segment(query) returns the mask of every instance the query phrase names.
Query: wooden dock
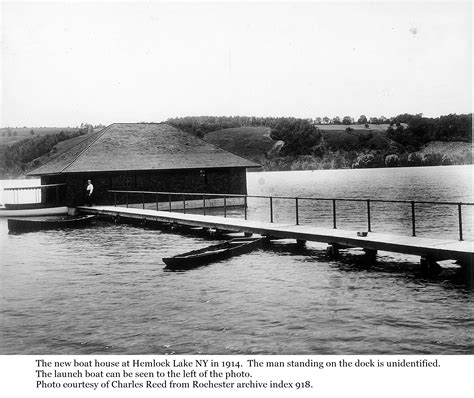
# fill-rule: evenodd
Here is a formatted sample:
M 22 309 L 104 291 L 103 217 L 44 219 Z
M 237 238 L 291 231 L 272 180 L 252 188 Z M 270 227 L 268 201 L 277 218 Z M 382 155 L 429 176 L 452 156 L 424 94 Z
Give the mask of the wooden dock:
M 192 214 L 110 206 L 95 206 L 91 207 L 78 207 L 78 212 L 114 218 L 119 218 L 125 221 L 143 220 L 143 222 L 160 223 L 193 227 L 199 227 L 238 232 L 253 233 L 275 238 L 327 243 L 336 251 L 340 248 L 362 248 L 369 252 L 385 251 L 420 256 L 423 261 L 431 263 L 443 260 L 456 260 L 462 265 L 472 269 L 474 254 L 474 242 L 449 239 L 437 239 L 370 232 L 365 236 L 358 236 L 357 231 L 324 228 L 308 225 L 301 225 L 274 223 L 216 216 Z

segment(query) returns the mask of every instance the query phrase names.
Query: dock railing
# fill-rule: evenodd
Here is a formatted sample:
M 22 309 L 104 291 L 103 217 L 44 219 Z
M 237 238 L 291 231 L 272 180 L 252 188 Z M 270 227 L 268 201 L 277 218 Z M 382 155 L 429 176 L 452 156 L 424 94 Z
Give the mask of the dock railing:
M 372 203 L 393 203 L 409 205 L 411 212 L 411 230 L 412 236 L 416 236 L 417 230 L 416 223 L 417 215 L 416 211 L 417 205 L 444 205 L 457 207 L 459 241 L 463 241 L 463 219 L 462 206 L 474 206 L 473 202 L 420 201 L 410 200 L 395 200 L 355 198 L 301 197 L 257 195 L 229 194 L 182 192 L 140 191 L 110 190 L 108 192 L 114 194 L 114 207 L 118 204 L 118 195 L 124 195 L 126 208 L 133 203 L 129 199 L 133 195 L 141 195 L 142 208 L 145 209 L 145 204 L 150 202 L 144 199 L 154 194 L 154 202 L 156 202 L 156 210 L 158 210 L 161 197 L 165 196 L 169 204 L 167 211 L 172 212 L 172 202 L 177 200 L 182 201 L 182 211 L 186 214 L 186 198 L 191 198 L 194 200 L 199 197 L 202 202 L 202 214 L 206 216 L 206 201 L 210 199 L 223 198 L 224 217 L 227 217 L 228 203 L 228 198 L 243 198 L 244 218 L 246 221 L 248 217 L 248 199 L 253 198 L 264 199 L 268 201 L 270 223 L 274 223 L 274 201 L 279 199 L 294 201 L 295 225 L 300 225 L 300 203 L 302 200 L 309 201 L 324 201 L 332 204 L 332 220 L 333 228 L 337 230 L 337 202 L 357 202 L 366 204 L 366 213 L 367 231 L 372 233 L 371 210 Z

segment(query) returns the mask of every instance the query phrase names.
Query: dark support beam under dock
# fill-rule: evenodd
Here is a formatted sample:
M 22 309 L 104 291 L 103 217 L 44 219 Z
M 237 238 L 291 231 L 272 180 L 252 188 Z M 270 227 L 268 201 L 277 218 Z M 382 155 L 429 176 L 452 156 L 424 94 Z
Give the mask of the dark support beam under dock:
M 305 247 L 306 243 L 306 240 L 298 239 L 297 238 L 296 243 L 299 248 L 301 248 Z
M 422 268 L 423 271 L 430 274 L 437 274 L 441 271 L 441 267 L 436 261 L 434 258 L 427 256 L 429 257 L 422 257 L 420 260 L 420 264 Z
M 338 258 L 340 254 L 339 250 L 339 246 L 335 244 L 331 244 L 333 245 L 329 245 L 326 250 L 327 255 L 331 258 Z
M 375 249 L 369 249 L 365 248 L 363 249 L 364 251 L 366 256 L 371 258 L 375 259 L 377 255 L 377 250 Z

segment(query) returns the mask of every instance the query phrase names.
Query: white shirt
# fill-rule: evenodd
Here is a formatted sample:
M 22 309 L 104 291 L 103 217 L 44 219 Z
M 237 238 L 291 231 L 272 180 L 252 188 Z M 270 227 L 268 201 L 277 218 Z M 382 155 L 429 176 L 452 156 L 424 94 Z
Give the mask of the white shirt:
M 91 195 L 93 191 L 93 186 L 92 184 L 88 184 L 87 188 L 86 189 L 89 193 L 89 195 Z

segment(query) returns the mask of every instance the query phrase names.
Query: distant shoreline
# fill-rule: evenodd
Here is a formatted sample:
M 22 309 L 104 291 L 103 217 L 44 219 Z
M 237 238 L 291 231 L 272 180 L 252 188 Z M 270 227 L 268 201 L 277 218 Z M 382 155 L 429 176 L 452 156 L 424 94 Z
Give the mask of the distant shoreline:
M 474 163 L 470 163 L 468 164 L 462 164 L 440 165 L 429 165 L 407 166 L 396 166 L 376 167 L 354 168 L 347 167 L 341 168 L 330 168 L 308 169 L 277 169 L 279 170 L 273 169 L 266 169 L 263 167 L 260 169 L 250 169 L 246 171 L 250 173 L 273 172 L 278 172 L 301 171 L 324 171 L 347 170 L 366 170 L 370 169 L 374 170 L 381 169 L 407 169 L 418 168 L 441 167 L 455 167 L 470 166 L 474 166 Z

